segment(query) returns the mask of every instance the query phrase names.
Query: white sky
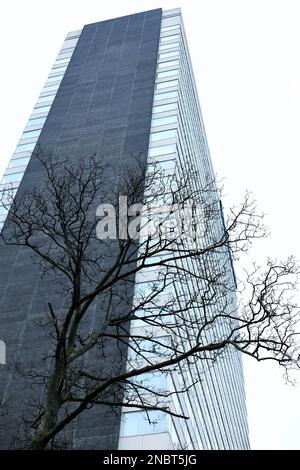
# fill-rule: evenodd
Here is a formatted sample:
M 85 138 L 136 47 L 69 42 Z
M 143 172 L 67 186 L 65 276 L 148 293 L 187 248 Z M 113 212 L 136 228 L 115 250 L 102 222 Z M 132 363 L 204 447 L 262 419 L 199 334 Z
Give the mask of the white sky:
M 2 66 L 0 94 L 0 179 L 67 32 L 80 28 L 85 24 L 159 7 L 167 9 L 181 6 L 199 93 L 213 164 L 219 176 L 225 177 L 226 191 L 229 195 L 227 205 L 231 201 L 238 201 L 246 188 L 252 190 L 260 206 L 268 215 L 267 222 L 272 232 L 270 239 L 256 244 L 250 255 L 262 262 L 267 255 L 283 257 L 293 252 L 300 259 L 299 239 L 298 201 L 300 140 L 300 29 L 299 24 L 300 2 L 296 0 L 113 0 L 106 1 L 81 0 L 11 0 L 0 4 L 0 54 Z M 285 385 L 282 373 L 276 364 L 263 365 L 247 360 L 245 367 L 247 401 L 252 449 L 300 449 L 300 399 L 299 386 Z

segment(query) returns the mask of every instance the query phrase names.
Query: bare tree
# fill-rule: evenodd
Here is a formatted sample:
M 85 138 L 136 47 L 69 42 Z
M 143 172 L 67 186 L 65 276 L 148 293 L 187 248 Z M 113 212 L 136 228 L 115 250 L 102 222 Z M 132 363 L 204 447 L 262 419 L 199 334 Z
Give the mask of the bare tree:
M 236 300 L 236 286 L 231 261 L 248 250 L 251 240 L 267 236 L 266 230 L 249 193 L 239 206 L 231 209 L 228 221 L 224 221 L 219 193 L 215 181 L 208 181 L 192 168 L 165 171 L 158 165 L 143 165 L 140 158 L 133 158 L 129 168 L 125 166 L 112 174 L 107 172 L 105 161 L 96 157 L 82 159 L 77 165 L 48 156 L 39 151 L 37 155 L 45 183 L 42 191 L 27 192 L 13 199 L 9 189 L 3 195 L 2 204 L 10 208 L 8 222 L 1 234 L 4 244 L 25 247 L 32 251 L 35 261 L 39 264 L 41 276 L 59 283 L 63 306 L 58 308 L 49 296 L 44 325 L 51 339 L 51 353 L 46 369 L 17 369 L 30 380 L 43 384 L 44 391 L 34 405 L 25 449 L 42 449 L 53 446 L 65 428 L 87 409 L 99 405 L 115 410 L 123 406 L 147 411 L 156 410 L 184 418 L 172 405 L 173 389 L 162 389 L 154 385 L 151 374 L 185 376 L 180 393 L 184 393 L 199 380 L 201 367 L 214 363 L 221 356 L 237 350 L 260 361 L 273 359 L 288 370 L 299 366 L 297 336 L 298 307 L 291 298 L 297 282 L 298 267 L 293 257 L 281 262 L 269 261 L 265 270 L 256 268 L 249 275 L 238 306 Z

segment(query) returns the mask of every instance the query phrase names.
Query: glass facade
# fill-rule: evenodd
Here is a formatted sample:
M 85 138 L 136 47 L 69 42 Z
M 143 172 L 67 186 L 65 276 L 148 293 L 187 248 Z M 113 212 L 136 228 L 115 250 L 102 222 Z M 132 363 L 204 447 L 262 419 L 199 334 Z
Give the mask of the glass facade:
M 152 418 L 147 420 L 144 411 L 133 411 L 129 408 L 123 410 L 119 445 L 120 449 L 133 448 L 163 448 L 163 442 L 171 442 L 170 449 L 249 449 L 249 442 L 241 355 L 237 351 L 233 350 L 226 353 L 222 361 L 218 361 L 212 366 L 205 360 L 190 365 L 189 370 L 183 374 L 178 365 L 178 371 L 172 372 L 165 383 L 173 394 L 168 405 L 177 414 L 190 416 L 188 421 L 168 416 L 156 411 L 155 420 L 157 427 L 151 424 Z M 210 158 L 190 60 L 180 10 L 164 11 L 163 14 L 155 90 L 148 158 L 149 164 L 154 162 L 167 171 L 174 170 L 176 165 L 188 170 L 191 166 L 197 170 L 200 176 L 200 185 L 213 178 L 213 171 Z M 158 272 L 148 270 L 148 283 L 137 276 L 135 293 L 137 297 L 141 289 L 152 288 Z M 144 314 L 140 313 L 140 319 L 132 322 L 131 327 L 137 334 L 139 328 L 150 328 L 142 320 Z M 189 259 L 182 261 L 183 268 L 200 270 L 194 260 Z M 184 295 L 184 286 L 176 286 L 172 283 L 173 296 L 177 291 Z M 220 335 L 226 330 L 226 326 L 220 323 L 215 327 Z M 233 284 L 233 273 L 228 265 L 228 282 Z M 131 350 L 128 363 L 134 364 L 134 355 Z M 194 377 L 202 377 L 193 387 Z M 234 292 L 228 302 L 235 303 Z M 162 433 L 168 437 L 168 441 L 162 439 Z M 175 52 L 167 50 L 176 47 Z M 196 290 L 200 286 L 190 286 Z M 215 310 L 224 305 L 216 305 Z M 184 393 L 180 393 L 184 389 L 189 389 Z M 159 437 L 154 441 L 155 433 Z M 163 71 L 170 66 L 171 70 Z

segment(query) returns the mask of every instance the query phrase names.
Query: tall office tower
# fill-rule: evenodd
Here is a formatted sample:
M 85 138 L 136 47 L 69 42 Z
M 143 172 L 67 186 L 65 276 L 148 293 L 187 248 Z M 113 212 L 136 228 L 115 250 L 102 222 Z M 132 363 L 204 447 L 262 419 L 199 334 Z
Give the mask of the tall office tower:
M 164 11 L 158 9 L 88 25 L 82 29 L 68 34 L 26 126 L 1 183 L 0 191 L 11 183 L 18 198 L 28 190 L 43 188 L 39 163 L 33 152 L 38 142 L 46 153 L 71 156 L 74 161 L 84 155 L 104 154 L 112 167 L 128 160 L 130 155 L 138 153 L 151 164 L 156 161 L 170 175 L 177 164 L 184 168 L 197 168 L 199 175 L 199 185 L 214 178 L 181 15 L 179 9 Z M 146 420 L 144 411 L 126 407 L 110 415 L 101 406 L 95 407 L 73 423 L 70 448 L 121 449 L 248 449 L 249 445 L 241 356 L 237 351 L 232 351 L 211 366 L 191 365 L 191 369 L 183 375 L 187 384 L 199 375 L 201 379 L 189 392 L 173 394 L 169 406 L 177 414 L 190 416 L 188 421 L 156 411 L 147 412 L 154 419 Z M 30 398 L 31 391 L 12 372 L 12 361 L 21 359 L 31 366 L 40 353 L 47 354 L 47 341 L 42 339 L 38 323 L 44 314 L 44 303 L 47 296 L 59 304 L 58 287 L 54 280 L 50 283 L 40 278 L 37 267 L 33 266 L 30 254 L 24 249 L 1 245 L 0 304 L 1 339 L 5 340 L 7 348 L 7 367 L 1 366 L 0 390 L 2 402 L 9 408 L 2 420 L 0 448 L 8 448 L 22 409 L 21 404 Z M 172 377 L 156 374 L 151 380 L 168 389 L 179 392 L 183 386 L 183 377 L 179 369 Z M 139 283 L 146 280 L 138 275 L 131 293 L 132 303 L 138 294 Z M 234 274 L 229 258 L 226 275 L 229 285 L 234 283 Z M 141 322 L 134 320 L 131 325 L 131 332 L 141 327 Z M 0 208 L 1 225 L 5 222 L 6 208 Z M 96 309 L 98 315 L 105 313 L 99 304 Z M 121 367 L 128 367 L 126 353 Z M 229 293 L 231 303 L 235 304 L 235 295 Z M 135 360 L 131 353 L 130 364 Z M 227 327 L 219 323 L 219 329 Z M 113 347 L 109 354 L 116 353 Z

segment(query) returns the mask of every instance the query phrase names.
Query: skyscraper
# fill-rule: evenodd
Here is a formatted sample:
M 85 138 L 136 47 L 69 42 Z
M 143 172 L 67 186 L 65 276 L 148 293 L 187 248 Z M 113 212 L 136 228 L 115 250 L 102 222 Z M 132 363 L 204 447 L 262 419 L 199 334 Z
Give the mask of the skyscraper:
M 185 165 L 192 164 L 199 172 L 203 181 L 211 180 L 213 173 L 180 10 L 163 11 L 159 9 L 87 25 L 82 29 L 68 34 L 26 126 L 1 183 L 3 190 L 8 183 L 21 192 L 37 187 L 40 183 L 40 167 L 32 154 L 38 142 L 46 152 L 62 155 L 73 155 L 75 159 L 87 154 L 102 153 L 111 161 L 112 166 L 134 153 L 145 155 L 149 163 L 158 162 L 164 170 L 170 171 L 178 164 Z M 140 449 L 241 449 L 249 447 L 241 355 L 234 350 L 222 361 L 202 372 L 204 376 L 191 393 L 174 395 L 172 407 L 180 414 L 188 414 L 190 421 L 184 422 L 155 411 L 156 426 L 146 420 L 144 411 L 126 408 L 103 422 L 101 412 L 94 412 L 74 426 L 72 441 L 73 448 Z M 23 356 L 30 362 L 33 353 L 44 352 L 45 345 L 40 342 L 36 319 L 42 315 L 46 290 L 56 296 L 56 286 L 47 284 L 40 279 L 27 252 L 6 246 L 0 246 L 3 265 L 0 275 L 1 290 L 0 301 L 1 339 L 5 340 L 7 347 L 8 366 L 1 379 L 1 397 L 13 410 L 6 425 L 13 434 L 12 416 L 18 416 L 18 404 L 23 395 L 23 390 L 9 368 L 10 360 Z M 8 434 L 1 434 L 0 441 L 2 448 L 8 447 Z M 6 208 L 0 208 L 0 224 L 5 222 Z M 228 274 L 230 282 L 234 282 L 234 274 L 230 266 Z M 133 322 L 130 328 L 139 328 L 138 324 Z M 136 286 L 141 281 L 136 277 Z M 197 368 L 193 373 L 201 373 Z

